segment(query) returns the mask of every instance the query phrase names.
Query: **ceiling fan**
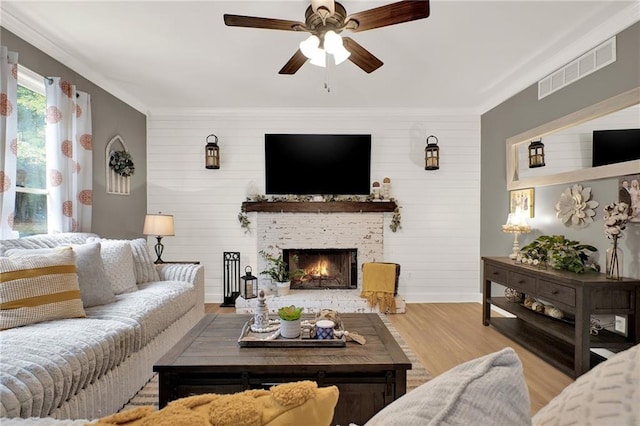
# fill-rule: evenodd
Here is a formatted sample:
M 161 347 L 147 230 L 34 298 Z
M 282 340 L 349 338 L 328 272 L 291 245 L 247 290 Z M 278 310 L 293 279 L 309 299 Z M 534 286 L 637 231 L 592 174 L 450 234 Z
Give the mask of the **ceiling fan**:
M 224 21 L 227 26 L 231 26 L 292 31 L 305 31 L 312 35 L 300 44 L 300 47 L 282 68 L 278 74 L 295 74 L 309 58 L 313 65 L 326 66 L 327 57 L 331 55 L 336 65 L 348 59 L 367 73 L 371 73 L 383 65 L 383 62 L 351 38 L 339 36 L 343 31 L 360 32 L 429 17 L 429 0 L 402 1 L 348 15 L 345 8 L 339 3 L 333 0 L 311 0 L 311 4 L 305 11 L 305 22 L 227 14 L 224 14 Z

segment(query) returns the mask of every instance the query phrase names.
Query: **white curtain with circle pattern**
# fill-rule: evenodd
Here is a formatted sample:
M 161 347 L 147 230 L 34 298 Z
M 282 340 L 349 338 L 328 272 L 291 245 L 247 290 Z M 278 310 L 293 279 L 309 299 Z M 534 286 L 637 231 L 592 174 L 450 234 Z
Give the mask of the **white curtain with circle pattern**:
M 58 77 L 47 77 L 45 81 L 47 110 L 46 111 L 47 180 L 48 198 L 48 232 L 91 232 L 92 196 L 92 135 L 90 97 L 87 93 L 78 91 L 75 86 Z
M 12 230 L 15 207 L 16 189 L 17 149 L 17 85 L 18 53 L 9 51 L 5 46 L 0 46 L 0 179 L 0 239 L 16 238 L 18 234 Z

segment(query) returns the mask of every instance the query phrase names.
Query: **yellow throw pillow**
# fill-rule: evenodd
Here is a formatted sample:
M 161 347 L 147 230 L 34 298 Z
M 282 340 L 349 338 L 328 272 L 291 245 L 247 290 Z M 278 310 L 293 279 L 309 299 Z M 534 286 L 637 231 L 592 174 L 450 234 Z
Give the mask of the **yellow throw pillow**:
M 75 256 L 73 251 L 69 246 L 47 254 L 27 255 L 13 258 L 5 257 L 0 257 L 0 330 L 51 320 L 67 318 L 86 317 L 80 293 L 75 263 Z
M 288 425 L 327 426 L 331 424 L 339 394 L 338 388 L 334 386 L 318 388 L 316 383 L 311 381 L 301 381 L 274 386 L 269 390 L 250 390 L 234 394 L 206 394 L 183 398 L 170 403 L 160 411 L 152 411 L 151 407 L 143 407 L 135 408 L 103 418 L 90 426 L 199 426 L 284 426 Z

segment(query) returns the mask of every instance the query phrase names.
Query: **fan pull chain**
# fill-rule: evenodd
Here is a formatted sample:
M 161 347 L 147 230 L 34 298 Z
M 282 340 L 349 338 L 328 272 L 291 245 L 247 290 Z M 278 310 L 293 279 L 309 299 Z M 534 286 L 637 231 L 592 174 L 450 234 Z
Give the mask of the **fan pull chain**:
M 325 53 L 326 62 L 324 63 L 326 64 L 325 71 L 325 75 L 324 88 L 329 94 L 331 90 L 330 85 L 330 71 L 332 55 Z

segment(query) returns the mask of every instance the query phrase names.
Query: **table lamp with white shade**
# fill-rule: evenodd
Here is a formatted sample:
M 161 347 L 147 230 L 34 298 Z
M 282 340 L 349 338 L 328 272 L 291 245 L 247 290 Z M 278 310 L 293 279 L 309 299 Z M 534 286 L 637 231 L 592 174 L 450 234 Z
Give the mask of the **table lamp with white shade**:
M 146 214 L 143 230 L 143 234 L 148 235 L 152 235 L 156 237 L 157 241 L 154 248 L 157 256 L 155 263 L 157 264 L 164 263 L 161 258 L 164 247 L 161 241 L 163 236 L 174 236 L 174 224 L 173 215 L 159 214 Z
M 521 210 L 520 208 L 516 208 L 516 211 L 513 213 L 509 213 L 506 224 L 502 226 L 502 231 L 506 233 L 514 233 L 513 251 L 508 257 L 515 260 L 520 250 L 518 239 L 519 234 L 531 232 L 531 228 L 526 219 L 526 213 Z

